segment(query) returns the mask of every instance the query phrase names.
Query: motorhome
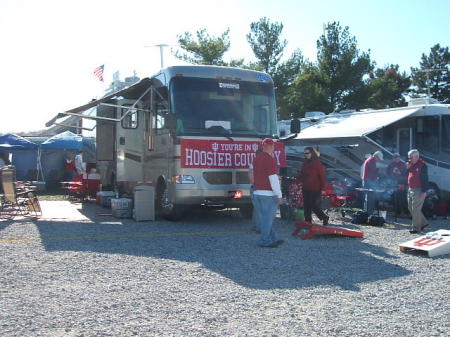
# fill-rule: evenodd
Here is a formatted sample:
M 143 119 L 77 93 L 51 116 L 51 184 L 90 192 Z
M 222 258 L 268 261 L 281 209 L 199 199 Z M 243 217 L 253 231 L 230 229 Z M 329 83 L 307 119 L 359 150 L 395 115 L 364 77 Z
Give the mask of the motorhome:
M 167 219 L 178 219 L 187 208 L 196 205 L 217 205 L 225 207 L 238 207 L 246 217 L 251 214 L 250 185 L 248 169 L 263 138 L 278 138 L 275 99 L 273 82 L 270 76 L 261 72 L 228 67 L 208 66 L 174 66 L 163 69 L 150 78 L 145 78 L 129 87 L 59 115 L 48 124 L 63 116 L 78 115 L 90 108 L 97 106 L 97 117 L 85 117 L 97 120 L 97 162 L 103 178 L 103 185 L 116 186 L 123 193 L 132 194 L 133 187 L 143 182 L 155 186 L 156 206 Z M 284 148 L 279 142 L 274 153 L 279 167 L 285 166 Z
M 321 154 L 321 159 L 327 167 L 328 173 L 336 179 L 349 178 L 359 180 L 361 167 L 367 155 L 379 150 L 384 153 L 385 165 L 396 151 L 406 160 L 408 151 L 415 148 L 419 150 L 428 167 L 430 181 L 435 183 L 443 191 L 449 193 L 450 186 L 450 104 L 429 104 L 429 99 L 418 99 L 410 101 L 407 107 L 344 113 L 333 113 L 325 116 L 311 117 L 301 120 L 302 128 L 300 133 L 295 136 L 291 136 L 285 146 L 288 171 L 288 175 L 295 176 L 303 159 L 301 155 L 305 146 L 313 146 L 318 148 Z M 284 133 L 289 133 L 285 128 Z

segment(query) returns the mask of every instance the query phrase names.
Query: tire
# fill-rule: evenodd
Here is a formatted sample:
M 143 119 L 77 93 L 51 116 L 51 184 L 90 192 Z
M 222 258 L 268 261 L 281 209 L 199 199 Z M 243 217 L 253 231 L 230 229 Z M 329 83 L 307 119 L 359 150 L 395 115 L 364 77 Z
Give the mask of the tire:
M 241 214 L 243 218 L 247 219 L 251 219 L 253 214 L 253 205 L 249 204 L 249 205 L 242 206 L 241 205 L 239 209 Z
M 173 204 L 170 200 L 168 190 L 165 185 L 158 197 L 158 208 L 165 219 L 171 221 L 175 221 L 179 220 L 183 217 L 185 212 L 185 208 L 181 205 Z

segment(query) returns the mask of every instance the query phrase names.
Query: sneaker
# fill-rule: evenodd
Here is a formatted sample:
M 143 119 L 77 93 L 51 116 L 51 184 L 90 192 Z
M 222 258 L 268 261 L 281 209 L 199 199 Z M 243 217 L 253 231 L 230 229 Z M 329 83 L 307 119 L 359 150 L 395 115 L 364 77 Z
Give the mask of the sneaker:
M 284 240 L 278 240 L 268 245 L 262 245 L 259 247 L 268 248 L 275 248 L 282 244 L 283 242 L 284 244 Z
M 325 215 L 324 219 L 322 220 L 323 226 L 327 226 L 329 222 L 329 216 Z
M 284 240 L 279 240 L 275 242 L 277 245 L 278 246 L 282 245 L 284 242 Z
M 421 231 L 423 231 L 427 226 L 428 228 L 429 224 L 427 224 L 421 227 Z

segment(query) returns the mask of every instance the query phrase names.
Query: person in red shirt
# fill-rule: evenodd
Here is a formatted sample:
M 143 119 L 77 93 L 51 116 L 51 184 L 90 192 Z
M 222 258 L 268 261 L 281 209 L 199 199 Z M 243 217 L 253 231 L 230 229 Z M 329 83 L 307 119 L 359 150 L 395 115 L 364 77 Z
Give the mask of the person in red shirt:
M 422 207 L 426 196 L 426 192 L 428 188 L 428 173 L 426 164 L 420 157 L 419 151 L 417 149 L 413 149 L 408 152 L 409 161 L 407 164 L 407 170 L 408 192 L 407 196 L 408 204 L 408 208 L 412 217 L 412 228 L 410 231 L 411 234 L 421 233 L 424 228 L 428 226 L 428 222 L 422 211 Z
M 64 181 L 72 181 L 74 177 L 75 171 L 76 173 L 76 168 L 74 158 L 72 154 L 68 152 L 64 162 Z
M 322 221 L 323 225 L 327 225 L 330 217 L 326 215 L 321 208 L 321 192 L 325 189 L 326 179 L 325 169 L 319 158 L 316 150 L 311 147 L 305 147 L 304 154 L 306 158 L 302 165 L 298 179 L 302 184 L 304 207 L 304 212 L 305 220 L 311 223 L 312 221 L 312 212 L 314 212 L 318 218 Z
M 392 162 L 388 166 L 386 170 L 388 177 L 394 180 L 397 185 L 397 189 L 394 191 L 393 195 L 394 209 L 396 216 L 405 217 L 408 212 L 407 200 L 406 191 L 405 184 L 406 186 L 406 176 L 405 178 L 406 170 L 406 164 L 401 158 L 400 153 L 394 153 Z
M 269 138 L 265 138 L 262 142 L 262 151 L 256 155 L 253 164 L 253 200 L 258 222 L 257 228 L 261 231 L 261 238 L 258 246 L 274 248 L 282 244 L 284 241 L 280 240 L 273 228 L 273 224 L 277 211 L 278 205 L 282 203 L 282 194 L 279 179 L 277 172 L 278 170 L 275 159 L 271 156 L 275 148 L 275 142 Z
M 369 216 L 373 214 L 375 207 L 376 199 L 374 190 L 377 184 L 377 180 L 379 176 L 377 165 L 377 161 L 378 162 L 383 160 L 383 155 L 381 151 L 376 151 L 375 153 L 366 159 L 363 165 L 362 175 L 363 187 L 369 190 L 365 194 L 365 198 L 364 209 Z

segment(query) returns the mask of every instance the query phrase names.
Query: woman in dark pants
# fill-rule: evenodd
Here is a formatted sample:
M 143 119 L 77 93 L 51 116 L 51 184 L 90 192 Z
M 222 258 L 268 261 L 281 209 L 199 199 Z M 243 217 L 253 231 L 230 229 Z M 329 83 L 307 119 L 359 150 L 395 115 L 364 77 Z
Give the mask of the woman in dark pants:
M 314 212 L 324 225 L 328 224 L 329 217 L 321 210 L 321 192 L 325 189 L 326 181 L 325 169 L 323 165 L 320 161 L 317 152 L 311 147 L 305 147 L 304 154 L 306 158 L 302 166 L 298 179 L 302 184 L 304 203 L 304 210 L 305 220 L 312 223 L 312 212 Z

